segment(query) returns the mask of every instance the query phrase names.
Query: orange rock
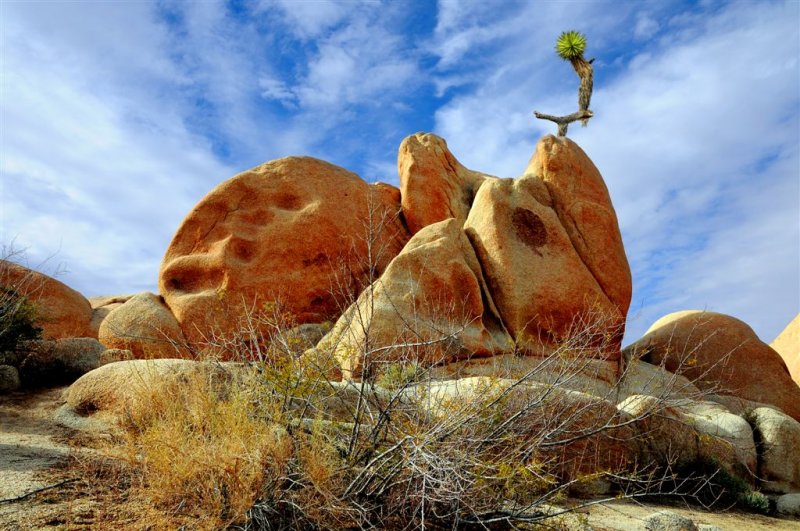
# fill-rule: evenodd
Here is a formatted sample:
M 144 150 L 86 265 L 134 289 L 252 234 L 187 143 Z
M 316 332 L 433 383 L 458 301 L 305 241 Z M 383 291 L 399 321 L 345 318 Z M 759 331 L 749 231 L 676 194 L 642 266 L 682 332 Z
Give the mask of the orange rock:
M 482 182 L 490 176 L 467 169 L 451 154 L 444 139 L 429 133 L 418 133 L 405 138 L 399 148 L 398 159 L 403 213 L 410 231 L 412 235 L 428 225 L 451 218 L 456 218 L 463 224 L 467 217 L 474 197 Z
M 626 348 L 626 352 L 633 357 L 643 356 L 641 360 L 656 364 L 664 363 L 667 370 L 684 375 L 700 389 L 776 406 L 795 419 L 800 421 L 800 388 L 793 380 L 781 356 L 766 344 L 762 342 L 747 324 L 733 317 L 717 313 L 692 310 L 669 314 L 655 322 L 641 339 Z
M 400 250 L 409 236 L 399 216 L 399 190 L 388 185 L 368 185 L 356 175 L 337 166 L 310 157 L 289 157 L 264 164 L 223 182 L 203 198 L 182 223 L 166 252 L 160 272 L 159 288 L 188 340 L 198 341 L 214 332 L 231 333 L 245 308 L 259 308 L 265 303 L 277 300 L 300 323 L 325 321 L 340 315 L 337 296 L 356 294 L 373 279 L 371 266 L 378 275 Z
M 785 362 L 795 382 L 800 385 L 800 314 L 798 314 L 776 338 L 770 345 L 775 350 L 779 353 Z
M 185 348 L 185 340 L 180 327 L 160 296 L 145 292 L 132 297 L 128 300 L 110 311 L 99 327 L 99 341 L 108 349 L 130 350 L 135 358 L 142 359 L 188 357 L 189 353 Z
M 537 145 L 535 153 L 525 171 L 525 175 L 532 175 L 542 180 L 548 188 L 554 209 L 576 252 L 608 298 L 617 308 L 622 316 L 626 315 L 630 304 L 632 289 L 631 273 L 624 249 L 617 218 L 605 183 L 597 168 L 582 149 L 569 138 L 549 135 L 542 138 Z
M 431 365 L 472 357 L 482 357 L 513 349 L 513 342 L 503 329 L 485 285 L 479 263 L 469 242 L 463 232 L 460 221 L 451 218 L 425 227 L 412 237 L 401 253 L 391 262 L 385 272 L 372 288 L 364 291 L 358 299 L 342 316 L 317 347 L 317 352 L 329 352 L 336 357 L 345 378 L 360 377 L 365 367 L 365 357 L 374 363 L 371 370 L 380 370 L 385 364 L 411 360 Z
M 91 327 L 92 309 L 87 299 L 78 292 L 51 277 L 5 260 L 0 260 L 0 286 L 11 289 L 26 297 L 35 305 L 37 313 L 37 324 L 43 329 L 43 339 L 58 339 L 76 337 L 96 337 Z
M 555 209 L 555 203 L 545 182 L 531 174 L 518 179 L 486 180 L 479 189 L 465 225 L 465 230 L 477 254 L 492 295 L 505 325 L 520 347 L 532 355 L 547 354 L 566 339 L 591 328 L 588 346 L 604 347 L 593 352 L 591 356 L 613 360 L 619 358 L 620 330 L 624 317 L 617 305 L 611 302 L 575 248 Z M 592 248 L 593 252 L 604 253 L 606 249 Z

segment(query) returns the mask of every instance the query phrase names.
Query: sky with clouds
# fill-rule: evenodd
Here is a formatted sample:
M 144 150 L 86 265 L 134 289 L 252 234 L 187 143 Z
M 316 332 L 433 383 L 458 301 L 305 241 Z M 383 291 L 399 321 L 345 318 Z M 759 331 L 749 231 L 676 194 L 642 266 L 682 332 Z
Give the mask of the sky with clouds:
M 588 127 L 572 126 L 569 134 L 592 158 L 606 180 L 618 215 L 635 283 L 626 341 L 638 338 L 656 318 L 673 311 L 697 308 L 729 313 L 748 322 L 764 340 L 771 341 L 800 309 L 800 2 L 566 1 L 340 1 L 267 0 L 248 2 L 64 2 L 0 1 L 1 67 L 0 122 L 0 243 L 26 251 L 28 261 L 89 296 L 155 290 L 160 259 L 184 215 L 218 182 L 265 161 L 293 154 L 312 155 L 348 168 L 368 180 L 397 183 L 396 150 L 405 135 L 428 130 L 445 137 L 453 153 L 469 168 L 504 177 L 519 176 L 541 135 L 554 131 L 551 123 L 534 120 L 532 110 L 564 115 L 575 110 L 577 80 L 571 67 L 553 54 L 554 39 L 564 29 L 577 29 L 588 35 L 587 57 L 595 57 L 594 117 Z

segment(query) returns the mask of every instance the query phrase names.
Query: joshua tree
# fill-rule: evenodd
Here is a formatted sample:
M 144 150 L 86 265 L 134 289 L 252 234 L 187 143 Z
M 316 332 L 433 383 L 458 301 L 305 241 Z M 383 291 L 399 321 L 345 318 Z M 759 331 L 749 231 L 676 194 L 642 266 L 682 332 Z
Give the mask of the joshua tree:
M 578 31 L 565 31 L 558 37 L 555 48 L 556 52 L 562 59 L 570 61 L 580 79 L 578 98 L 579 110 L 569 115 L 563 116 L 555 116 L 534 112 L 537 118 L 551 120 L 559 125 L 558 136 L 566 136 L 568 124 L 577 120 L 581 120 L 583 126 L 587 125 L 588 121 L 593 115 L 589 108 L 593 87 L 593 69 L 592 65 L 593 59 L 587 61 L 583 56 L 586 46 L 586 37 Z
M 583 53 L 586 47 L 586 39 L 584 35 L 576 31 L 568 31 L 561 34 L 557 40 L 555 48 L 557 53 L 562 59 L 570 61 L 580 80 L 579 92 L 578 97 L 579 109 L 583 111 L 588 111 L 593 88 L 593 70 L 592 63 L 594 59 L 588 61 L 584 58 Z M 584 118 L 582 122 L 583 127 L 588 123 L 588 119 Z

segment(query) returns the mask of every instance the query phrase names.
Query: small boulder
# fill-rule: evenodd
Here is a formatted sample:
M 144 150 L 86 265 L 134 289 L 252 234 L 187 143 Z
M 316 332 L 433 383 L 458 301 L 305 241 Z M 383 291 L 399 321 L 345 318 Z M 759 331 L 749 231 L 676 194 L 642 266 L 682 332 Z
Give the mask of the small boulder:
M 617 407 L 633 418 L 641 418 L 635 425 L 640 435 L 637 439 L 639 457 L 644 462 L 653 462 L 663 465 L 692 466 L 698 461 L 717 462 L 731 473 L 749 477 L 756 471 L 756 448 L 752 431 L 747 421 L 731 413 L 719 404 L 685 399 L 666 399 L 643 395 L 634 395 L 624 400 Z
M 792 517 L 800 517 L 800 493 L 795 492 L 779 496 L 776 501 L 776 512 L 781 515 Z
M 21 383 L 18 371 L 14 366 L 8 365 L 0 365 L 0 394 L 3 394 L 15 391 L 21 387 Z
M 758 408 L 753 410 L 748 420 L 752 425 L 756 440 L 759 441 L 759 465 L 758 476 L 763 483 L 763 489 L 769 492 L 786 493 L 800 489 L 800 435 L 800 422 L 776 410 L 769 408 Z
M 718 313 L 694 310 L 678 312 L 665 316 L 654 323 L 641 339 L 626 348 L 626 358 L 633 359 L 639 357 L 643 360 L 655 364 L 664 364 L 667 370 L 684 375 L 701 389 L 718 394 L 727 394 L 755 402 L 760 402 L 776 406 L 795 419 L 800 419 L 800 387 L 793 381 L 783 360 L 774 350 L 760 340 L 749 326 L 736 318 Z
M 698 527 L 691 519 L 670 511 L 660 511 L 644 518 L 646 531 L 698 531 Z
M 37 315 L 36 324 L 42 328 L 43 339 L 58 339 L 76 337 L 95 337 L 91 326 L 92 312 L 90 304 L 81 294 L 57 280 L 38 272 L 5 260 L 0 260 L 0 287 L 13 290 L 19 295 L 27 297 L 35 306 Z
M 57 420 L 62 424 L 79 429 L 86 427 L 92 429 L 97 428 L 103 431 L 113 431 L 113 427 L 125 419 L 126 415 L 155 392 L 167 385 L 175 385 L 188 384 L 191 378 L 199 377 L 208 378 L 217 382 L 227 382 L 234 377 L 238 377 L 244 369 L 240 365 L 231 363 L 214 363 L 180 359 L 155 359 L 122 361 L 105 365 L 87 373 L 73 383 L 64 393 L 65 404 L 58 411 Z M 85 421 L 94 417 L 98 422 L 94 423 Z
M 98 337 L 100 342 L 107 348 L 129 350 L 137 359 L 188 357 L 189 353 L 186 349 L 183 333 L 175 318 L 166 306 L 162 297 L 146 292 L 134 296 L 109 312 L 101 324 Z
M 775 339 L 770 345 L 773 349 L 779 353 L 785 362 L 794 381 L 800 385 L 800 314 L 798 314 Z
M 299 323 L 319 323 L 340 316 L 340 297 L 354 297 L 379 274 L 399 252 L 408 238 L 400 213 L 400 193 L 396 188 L 383 184 L 370 185 L 348 170 L 308 157 L 289 157 L 266 163 L 223 182 L 205 196 L 184 219 L 167 250 L 160 270 L 159 289 L 189 342 L 202 341 L 214 332 L 226 335 L 235 332 L 244 313 L 260 309 L 266 304 L 276 302 Z

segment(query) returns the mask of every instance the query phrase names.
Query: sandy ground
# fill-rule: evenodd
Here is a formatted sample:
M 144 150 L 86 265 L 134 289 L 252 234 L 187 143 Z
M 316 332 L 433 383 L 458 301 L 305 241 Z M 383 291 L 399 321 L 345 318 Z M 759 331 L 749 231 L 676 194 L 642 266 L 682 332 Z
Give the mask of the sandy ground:
M 82 449 L 70 443 L 77 441 L 76 433 L 56 424 L 53 419 L 53 413 L 61 403 L 61 394 L 65 388 L 54 388 L 31 393 L 13 393 L 9 395 L 0 395 L 0 529 L 17 530 L 51 528 L 80 529 L 94 520 L 85 518 L 93 511 L 87 509 L 92 505 L 90 500 L 75 500 L 73 488 L 80 478 L 75 477 L 74 467 L 69 466 L 68 462 L 83 454 L 93 453 L 92 449 Z
M 101 477 L 92 477 L 92 467 L 74 466 L 77 461 L 89 461 L 99 455 L 85 444 L 86 440 L 79 433 L 60 426 L 53 419 L 53 413 L 61 403 L 62 387 L 28 394 L 16 393 L 0 397 L 0 529 L 119 529 L 148 527 L 146 523 L 125 518 L 124 499 L 103 497 L 89 487 Z M 691 518 L 695 523 L 713 525 L 722 530 L 757 530 L 800 531 L 800 520 L 768 517 L 732 511 L 709 512 L 676 504 L 672 506 L 633 503 L 629 501 L 616 501 L 601 505 L 595 505 L 565 519 L 561 522 L 570 530 L 605 530 L 645 531 L 644 517 L 662 510 L 669 510 Z

